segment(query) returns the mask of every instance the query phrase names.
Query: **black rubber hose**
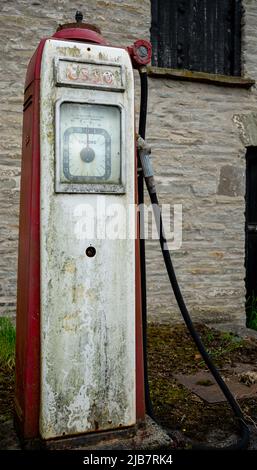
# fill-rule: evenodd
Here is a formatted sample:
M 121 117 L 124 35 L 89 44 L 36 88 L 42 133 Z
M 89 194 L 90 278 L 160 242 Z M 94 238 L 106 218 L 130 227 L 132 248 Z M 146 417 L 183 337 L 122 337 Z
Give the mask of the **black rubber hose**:
M 149 192 L 150 199 L 153 206 L 154 214 L 159 233 L 158 234 L 162 253 L 169 278 L 178 306 L 188 329 L 200 353 L 206 364 L 230 405 L 235 415 L 238 420 L 242 437 L 236 444 L 226 447 L 226 449 L 236 450 L 237 449 L 245 449 L 249 443 L 249 430 L 247 424 L 245 423 L 242 411 L 239 405 L 218 371 L 214 365 L 199 336 L 195 329 L 181 292 L 176 276 L 168 248 L 167 247 L 167 242 L 164 233 L 161 211 L 159 207 L 157 194 Z
M 150 391 L 148 375 L 147 344 L 147 305 L 146 282 L 145 244 L 145 239 L 143 235 L 144 225 L 144 215 L 141 210 L 140 217 L 140 224 L 141 222 L 140 231 L 141 234 L 140 239 L 140 260 L 141 282 L 141 294 L 142 316 L 142 337 L 144 355 L 143 353 L 144 373 L 145 395 L 145 405 L 146 411 L 149 416 L 153 417 L 154 413 L 150 396 Z M 140 71 L 140 76 L 141 94 L 140 105 L 139 128 L 139 135 L 143 138 L 145 138 L 146 126 L 147 110 L 148 84 L 147 73 L 144 69 Z M 144 202 L 144 178 L 140 160 L 138 158 L 138 202 L 142 210 Z
M 213 376 L 226 398 L 238 420 L 241 434 L 241 438 L 233 445 L 225 447 L 226 449 L 235 450 L 244 449 L 248 447 L 249 443 L 249 429 L 244 420 L 242 410 L 214 365 L 201 340 L 193 325 L 191 318 L 186 306 L 178 283 L 169 252 L 165 247 L 167 243 L 164 235 L 162 217 L 156 192 L 151 192 L 147 186 L 153 208 L 157 226 L 159 229 L 159 239 L 162 253 L 169 278 L 178 306 L 188 329 L 200 353 Z M 150 391 L 148 377 L 147 352 L 147 315 L 146 292 L 145 246 L 144 241 L 141 236 L 140 243 L 141 270 L 142 306 L 143 334 L 144 362 L 145 393 L 146 411 L 153 419 L 155 419 L 150 395 Z M 148 90 L 147 81 L 147 72 L 139 70 L 141 85 L 141 99 L 140 108 L 139 135 L 143 138 L 145 138 L 147 107 L 147 94 Z M 143 173 L 141 169 L 138 178 L 138 184 L 139 204 L 144 201 L 144 192 Z M 141 163 L 139 158 L 139 170 L 141 167 Z
M 140 105 L 139 126 L 139 134 L 143 139 L 145 138 L 146 128 L 147 111 L 148 99 L 148 84 L 147 71 L 144 69 L 140 70 L 139 69 L 140 83 L 141 90 Z

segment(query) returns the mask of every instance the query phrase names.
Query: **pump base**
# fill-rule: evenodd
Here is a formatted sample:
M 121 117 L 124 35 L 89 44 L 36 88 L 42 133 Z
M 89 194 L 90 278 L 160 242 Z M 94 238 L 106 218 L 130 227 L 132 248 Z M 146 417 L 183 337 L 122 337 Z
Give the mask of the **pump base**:
M 160 448 L 168 448 L 172 447 L 173 442 L 166 432 L 149 417 L 146 417 L 145 421 L 139 423 L 135 426 L 129 428 L 112 431 L 94 433 L 58 439 L 53 439 L 45 441 L 39 439 L 22 441 L 22 448 L 29 450 L 39 449 L 44 450 L 118 450 L 152 450 Z

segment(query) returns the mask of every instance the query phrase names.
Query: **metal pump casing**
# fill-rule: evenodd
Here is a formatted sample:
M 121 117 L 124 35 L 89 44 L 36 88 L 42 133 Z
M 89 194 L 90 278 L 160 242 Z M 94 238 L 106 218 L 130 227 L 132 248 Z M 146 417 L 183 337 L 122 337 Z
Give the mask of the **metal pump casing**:
M 41 67 L 41 111 L 40 115 L 41 177 L 41 231 L 40 235 L 41 245 L 41 399 L 40 434 L 46 438 L 92 431 L 129 426 L 136 423 L 135 396 L 135 240 L 129 238 L 128 230 L 133 222 L 129 217 L 129 205 L 134 203 L 134 109 L 133 72 L 128 54 L 122 49 L 108 48 L 97 45 L 74 44 L 50 39 L 45 44 Z M 79 183 L 65 184 L 59 183 L 57 170 L 60 148 L 56 145 L 59 139 L 58 132 L 59 106 L 64 102 L 96 104 L 116 106 L 121 109 L 122 147 L 122 194 L 115 194 L 117 185 L 113 185 L 113 193 L 105 193 L 111 189 L 100 183 L 90 184 L 84 189 Z M 97 203 L 101 205 L 104 198 L 107 213 L 109 204 L 122 204 L 129 222 L 123 240 L 76 239 L 74 225 L 79 222 L 73 212 L 83 217 L 83 204 L 90 204 L 97 212 Z M 97 70 L 101 75 L 116 68 L 122 80 L 111 88 L 100 84 L 95 89 L 94 78 L 86 82 L 87 89 L 83 85 L 83 78 L 75 80 L 67 75 L 72 63 L 78 68 Z M 60 73 L 58 86 L 53 86 L 53 64 L 57 57 L 56 74 Z M 86 257 L 85 251 L 90 244 L 97 250 L 94 258 Z M 121 64 L 120 68 L 109 64 Z M 104 223 L 98 217 L 97 224 Z
M 21 189 L 17 315 L 16 381 L 15 400 L 16 423 L 23 439 L 43 438 L 48 439 L 132 426 L 139 420 L 144 419 L 144 401 L 140 301 L 139 240 L 127 236 L 133 225 L 138 232 L 136 214 L 128 208 L 137 202 L 134 118 L 134 95 L 133 70 L 127 49 L 109 47 L 96 31 L 72 28 L 59 31 L 50 39 L 42 40 L 29 65 L 25 87 Z M 120 110 L 121 147 L 121 180 L 119 185 L 85 184 L 66 184 L 60 177 L 60 111 L 62 103 L 72 103 L 116 107 Z M 75 239 L 76 214 L 83 217 L 83 204 L 89 204 L 96 209 L 96 205 L 104 201 L 107 208 L 118 201 L 125 211 L 127 222 L 124 239 Z M 74 65 L 76 70 L 88 68 L 90 79 L 82 74 L 75 77 L 68 73 Z M 86 255 L 87 247 L 94 247 L 96 255 L 92 257 Z M 109 71 L 113 81 L 109 83 Z

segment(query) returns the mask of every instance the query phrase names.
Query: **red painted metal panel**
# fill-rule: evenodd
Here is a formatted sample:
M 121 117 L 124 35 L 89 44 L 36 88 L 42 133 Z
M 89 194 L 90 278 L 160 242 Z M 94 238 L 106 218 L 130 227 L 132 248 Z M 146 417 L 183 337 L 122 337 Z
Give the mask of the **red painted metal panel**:
M 16 412 L 20 421 L 24 421 L 25 398 L 26 376 L 25 365 L 27 350 L 27 341 L 26 339 L 28 327 L 28 316 L 27 314 L 29 301 L 28 296 L 27 287 L 29 275 L 29 264 L 26 259 L 29 255 L 29 246 L 30 240 L 27 232 L 30 224 L 30 203 L 31 187 L 30 164 L 32 153 L 31 129 L 33 116 L 33 95 L 34 89 L 32 84 L 27 91 L 27 98 L 25 95 L 25 104 L 27 101 L 27 106 L 24 113 L 23 124 L 22 158 L 21 175 L 20 210 L 19 245 L 18 268 L 18 281 L 17 304 L 16 329 L 16 379 L 15 398 Z
M 42 40 L 29 65 L 27 75 L 24 108 L 21 180 L 20 205 L 20 218 L 18 272 L 17 301 L 17 314 L 16 373 L 15 402 L 16 420 L 22 436 L 26 439 L 38 437 L 39 414 L 40 375 L 40 248 L 39 226 L 40 216 L 39 200 L 40 196 L 40 162 L 39 115 L 40 81 L 34 77 L 39 75 L 42 54 L 45 40 Z
M 27 88 L 34 80 L 40 80 L 41 62 L 44 46 L 48 38 L 43 38 L 40 42 L 38 47 L 30 60 L 27 71 L 25 82 L 25 92 Z

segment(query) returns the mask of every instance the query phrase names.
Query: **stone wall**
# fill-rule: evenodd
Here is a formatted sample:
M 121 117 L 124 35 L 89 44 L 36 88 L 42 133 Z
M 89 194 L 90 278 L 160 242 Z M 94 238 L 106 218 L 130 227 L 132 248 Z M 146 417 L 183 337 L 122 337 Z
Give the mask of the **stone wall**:
M 150 84 L 150 99 L 148 128 L 147 133 L 151 138 L 154 168 L 156 168 L 160 200 L 165 203 L 183 203 L 183 244 L 181 249 L 173 254 L 174 263 L 185 299 L 195 320 L 203 319 L 208 322 L 245 321 L 244 305 L 245 301 L 244 269 L 245 243 L 244 220 L 245 200 L 245 145 L 251 143 L 251 139 L 245 138 L 235 115 L 252 116 L 256 109 L 256 87 L 248 90 L 215 86 L 204 84 L 157 79 L 151 79 Z M 153 241 L 147 244 L 147 253 L 148 267 L 151 272 L 148 284 L 148 300 L 152 318 L 159 321 L 180 318 L 172 295 L 163 264 L 159 258 L 158 243 Z M 256 31 L 257 5 L 255 1 L 249 0 L 244 2 L 245 13 L 243 21 L 243 69 L 246 76 L 257 79 L 257 36 Z
M 251 115 L 256 109 L 256 88 L 249 90 L 165 79 L 151 78 L 149 82 L 149 108 L 147 135 L 152 147 L 152 158 L 156 173 L 160 203 L 183 203 L 183 247 L 172 255 L 185 298 L 195 318 L 213 321 L 245 320 L 244 303 L 244 246 L 245 140 L 242 136 L 243 118 L 238 119 L 233 116 Z M 1 104 L 0 125 L 0 314 L 15 314 L 19 187 L 23 86 L 28 61 L 41 38 L 52 34 L 58 23 L 70 22 L 77 9 L 82 9 L 88 21 L 98 25 L 104 35 L 114 45 L 129 45 L 138 37 L 149 38 L 150 18 L 150 0 L 137 1 L 133 0 L 89 0 L 85 3 L 66 0 L 53 1 L 0 0 L 0 46 L 1 54 L 0 77 L 0 100 Z M 166 321 L 180 318 L 167 279 L 157 241 L 147 241 L 148 307 L 151 320 Z M 243 62 L 245 75 L 257 80 L 257 35 L 256 31 L 257 5 L 256 0 L 244 0 L 245 12 L 243 34 Z M 136 79 L 137 91 L 136 107 L 138 112 L 139 96 L 138 79 Z

